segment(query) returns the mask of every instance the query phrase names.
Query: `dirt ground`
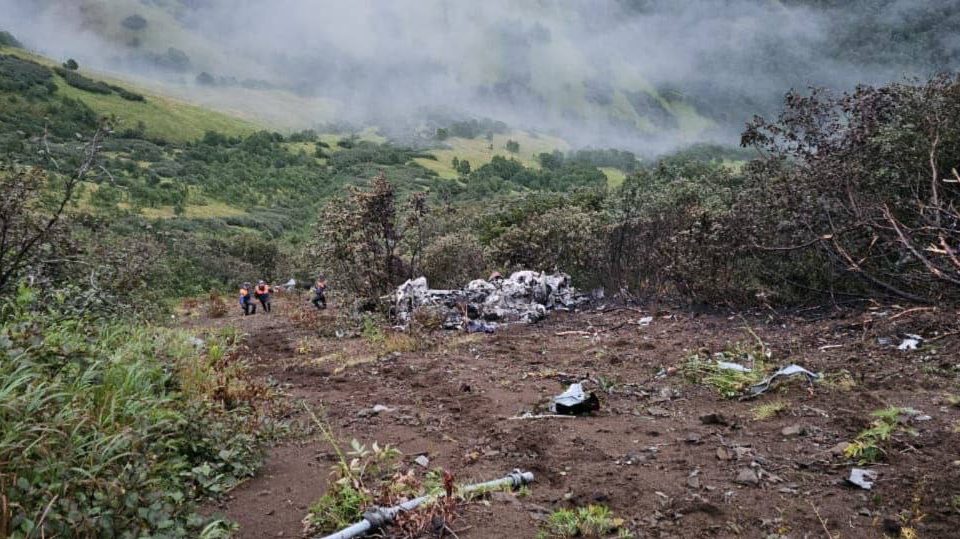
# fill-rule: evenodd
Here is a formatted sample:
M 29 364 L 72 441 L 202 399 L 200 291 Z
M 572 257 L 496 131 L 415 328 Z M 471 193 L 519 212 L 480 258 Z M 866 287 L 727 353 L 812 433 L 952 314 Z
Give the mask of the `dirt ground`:
M 278 299 L 272 314 L 211 320 L 194 317 L 186 324 L 198 332 L 217 325 L 235 325 L 247 333 L 248 358 L 256 375 L 282 389 L 286 400 L 303 403 L 324 415 L 344 447 L 353 439 L 397 446 L 410 466 L 419 454 L 452 473 L 460 483 L 498 478 L 517 468 L 534 472 L 536 480 L 524 497 L 502 495 L 466 505 L 452 528 L 460 538 L 534 538 L 544 517 L 555 509 L 597 503 L 610 507 L 637 537 L 957 537 L 960 518 L 960 410 L 950 396 L 960 394 L 960 340 L 953 311 L 891 307 L 778 315 L 770 312 L 745 316 L 677 310 L 659 312 L 648 326 L 637 321 L 651 314 L 642 309 L 609 307 L 576 313 L 555 313 L 540 324 L 511 326 L 492 334 L 437 333 L 416 344 L 424 350 L 380 354 L 369 339 L 331 336 L 336 314 L 332 309 L 314 320 L 305 301 Z M 272 446 L 261 471 L 209 509 L 239 522 L 241 538 L 301 537 L 308 506 L 325 492 L 333 459 L 331 446 L 314 433 Z M 793 380 L 754 400 L 725 399 L 714 388 L 685 379 L 681 372 L 657 376 L 697 352 L 717 352 L 737 343 L 755 345 L 757 336 L 771 349 L 773 365 L 796 363 L 825 376 L 813 389 Z M 918 410 L 883 447 L 884 459 L 870 466 L 879 476 L 871 492 L 847 484 L 845 479 L 855 465 L 836 450 L 870 425 L 871 412 L 891 406 Z M 510 419 L 526 412 L 538 412 L 571 382 L 588 379 L 601 400 L 601 410 L 590 416 L 573 418 Z M 917 351 L 898 351 L 902 336 L 915 332 L 927 339 Z M 756 419 L 758 405 L 783 402 L 779 416 Z M 374 405 L 387 406 L 393 410 L 372 414 Z

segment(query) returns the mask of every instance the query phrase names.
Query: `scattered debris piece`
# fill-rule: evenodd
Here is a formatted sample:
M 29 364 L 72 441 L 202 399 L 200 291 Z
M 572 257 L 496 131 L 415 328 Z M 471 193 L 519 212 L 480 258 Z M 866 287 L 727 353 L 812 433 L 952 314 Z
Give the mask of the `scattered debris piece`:
M 373 406 L 371 410 L 375 413 L 391 412 L 395 410 L 393 409 L 381 404 L 376 404 L 378 405 Z
M 909 351 L 916 350 L 922 343 L 923 339 L 921 336 L 913 334 L 906 334 L 902 341 L 898 346 L 897 349 L 903 351 Z
M 874 482 L 877 478 L 877 473 L 876 471 L 859 468 L 852 468 L 850 474 L 847 480 L 850 483 L 864 490 L 871 490 Z
M 892 338 L 888 337 L 878 337 L 877 340 L 877 344 L 881 346 L 891 346 L 894 344 L 894 340 Z
M 719 369 L 723 370 L 727 370 L 746 373 L 751 371 L 751 369 L 739 364 L 731 362 L 723 361 L 718 360 L 716 364 Z
M 553 411 L 560 415 L 581 415 L 589 413 L 600 409 L 600 401 L 593 392 L 589 393 L 585 392 L 581 383 L 575 383 L 570 385 L 566 391 L 554 398 Z
M 653 316 L 646 316 L 648 317 L 643 317 L 638 320 L 637 324 L 641 326 L 647 326 L 651 324 L 653 320 Z
M 750 398 L 758 396 L 768 391 L 772 386 L 774 381 L 780 378 L 790 377 L 798 375 L 803 375 L 807 377 L 808 381 L 812 387 L 813 383 L 821 379 L 822 375 L 810 371 L 795 364 L 791 364 L 778 370 L 766 379 L 759 383 L 748 388 L 743 398 Z
M 726 461 L 733 460 L 734 456 L 729 449 L 723 446 L 717 447 L 716 455 L 719 460 Z
M 427 456 L 423 455 L 420 455 L 414 459 L 414 462 L 424 468 L 428 468 L 429 464 L 430 464 L 430 460 Z
M 494 334 L 497 328 L 497 324 L 480 320 L 468 320 L 466 328 L 468 333 L 479 333 Z
M 563 273 L 550 274 L 531 271 L 517 271 L 505 279 L 499 276 L 490 281 L 477 279 L 458 290 L 430 289 L 425 277 L 409 280 L 398 287 L 393 296 L 395 313 L 402 326 L 408 324 L 417 309 L 428 308 L 436 312 L 442 320 L 441 326 L 446 329 L 469 329 L 468 321 L 535 322 L 541 320 L 552 310 L 572 310 L 589 301 L 591 296 L 579 293 L 572 285 L 570 276 Z

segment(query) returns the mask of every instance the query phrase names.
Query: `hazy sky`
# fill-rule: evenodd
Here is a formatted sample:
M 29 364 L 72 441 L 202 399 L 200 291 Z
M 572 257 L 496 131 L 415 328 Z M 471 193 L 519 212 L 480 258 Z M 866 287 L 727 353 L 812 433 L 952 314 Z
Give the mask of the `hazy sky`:
M 0 0 L 0 24 L 30 46 L 58 57 L 74 56 L 84 65 L 137 72 L 190 85 L 201 70 L 219 77 L 265 80 L 307 96 L 322 96 L 336 103 L 336 117 L 355 122 L 414 122 L 428 110 L 490 116 L 518 125 L 556 131 L 576 143 L 662 146 L 699 137 L 733 137 L 752 112 L 769 112 L 788 89 L 816 84 L 847 88 L 859 82 L 877 82 L 930 70 L 925 58 L 837 58 L 839 26 L 907 21 L 957 3 L 951 0 L 877 0 L 875 10 L 821 11 L 778 0 L 526 0 L 268 0 L 96 0 L 63 2 L 51 0 Z M 184 50 L 192 61 L 185 74 L 156 70 L 154 56 L 164 54 L 169 46 Z M 922 47 L 956 51 L 960 46 L 960 32 L 945 32 Z M 135 12 L 148 19 L 148 28 L 137 32 L 122 29 L 120 19 Z M 706 123 L 690 112 L 694 107 L 713 121 Z M 673 105 L 651 96 L 653 90 L 670 99 Z M 305 116 L 304 124 L 328 119 Z

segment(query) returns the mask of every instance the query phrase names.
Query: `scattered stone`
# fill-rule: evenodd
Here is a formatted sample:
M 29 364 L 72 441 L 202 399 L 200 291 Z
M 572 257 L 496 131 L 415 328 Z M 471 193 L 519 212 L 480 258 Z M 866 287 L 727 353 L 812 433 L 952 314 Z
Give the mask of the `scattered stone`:
M 414 459 L 414 462 L 424 468 L 428 467 L 430 463 L 430 459 L 426 456 L 424 455 L 420 455 Z
M 697 433 L 692 432 L 687 434 L 684 440 L 686 443 L 693 444 L 697 444 L 701 443 L 701 435 Z
M 388 413 L 393 411 L 395 410 L 384 405 L 378 404 L 371 409 L 374 413 L 378 414 L 383 412 L 387 412 Z
M 805 428 L 798 424 L 785 427 L 781 430 L 781 435 L 788 437 L 801 436 L 805 434 Z
M 654 406 L 647 408 L 647 413 L 652 416 L 657 417 L 670 417 L 671 413 L 667 410 L 661 407 Z
M 752 486 L 756 486 L 760 484 L 760 479 L 757 473 L 753 469 L 749 468 L 741 468 L 735 480 L 736 483 L 746 485 Z
M 709 425 L 714 425 L 729 426 L 729 421 L 721 414 L 715 412 L 700 416 L 700 420 L 702 424 Z
M 701 483 L 699 477 L 699 473 L 696 469 L 687 477 L 687 486 L 694 489 L 700 489 Z
M 716 455 L 718 459 L 724 461 L 728 461 L 733 460 L 734 456 L 730 450 L 725 447 L 721 446 L 717 448 Z
M 835 457 L 839 457 L 844 455 L 846 451 L 850 444 L 847 442 L 840 442 L 829 449 L 828 452 Z

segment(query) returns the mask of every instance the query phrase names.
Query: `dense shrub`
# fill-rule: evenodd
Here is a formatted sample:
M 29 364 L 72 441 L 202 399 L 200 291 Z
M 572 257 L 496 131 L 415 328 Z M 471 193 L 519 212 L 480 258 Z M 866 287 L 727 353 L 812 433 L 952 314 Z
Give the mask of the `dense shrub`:
M 60 67 L 55 67 L 54 71 L 64 79 L 68 85 L 84 91 L 101 94 L 109 94 L 113 93 L 112 88 L 107 83 L 100 81 L 96 81 L 86 77 L 74 71 Z
M 142 30 L 147 27 L 148 23 L 145 18 L 138 14 L 133 14 L 123 19 L 121 23 L 124 28 L 134 31 Z
M 12 55 L 0 55 L 0 90 L 24 92 L 30 94 L 49 95 L 56 91 L 56 86 L 52 80 L 52 74 L 48 68 L 32 61 L 24 60 Z
M 441 236 L 430 242 L 425 248 L 422 259 L 422 274 L 427 277 L 429 284 L 436 288 L 460 288 L 468 282 L 481 276 L 487 265 L 485 253 L 477 238 L 469 232 L 453 232 Z
M 0 30 L 0 46 L 15 48 L 22 48 L 22 45 L 10 32 L 6 31 Z

